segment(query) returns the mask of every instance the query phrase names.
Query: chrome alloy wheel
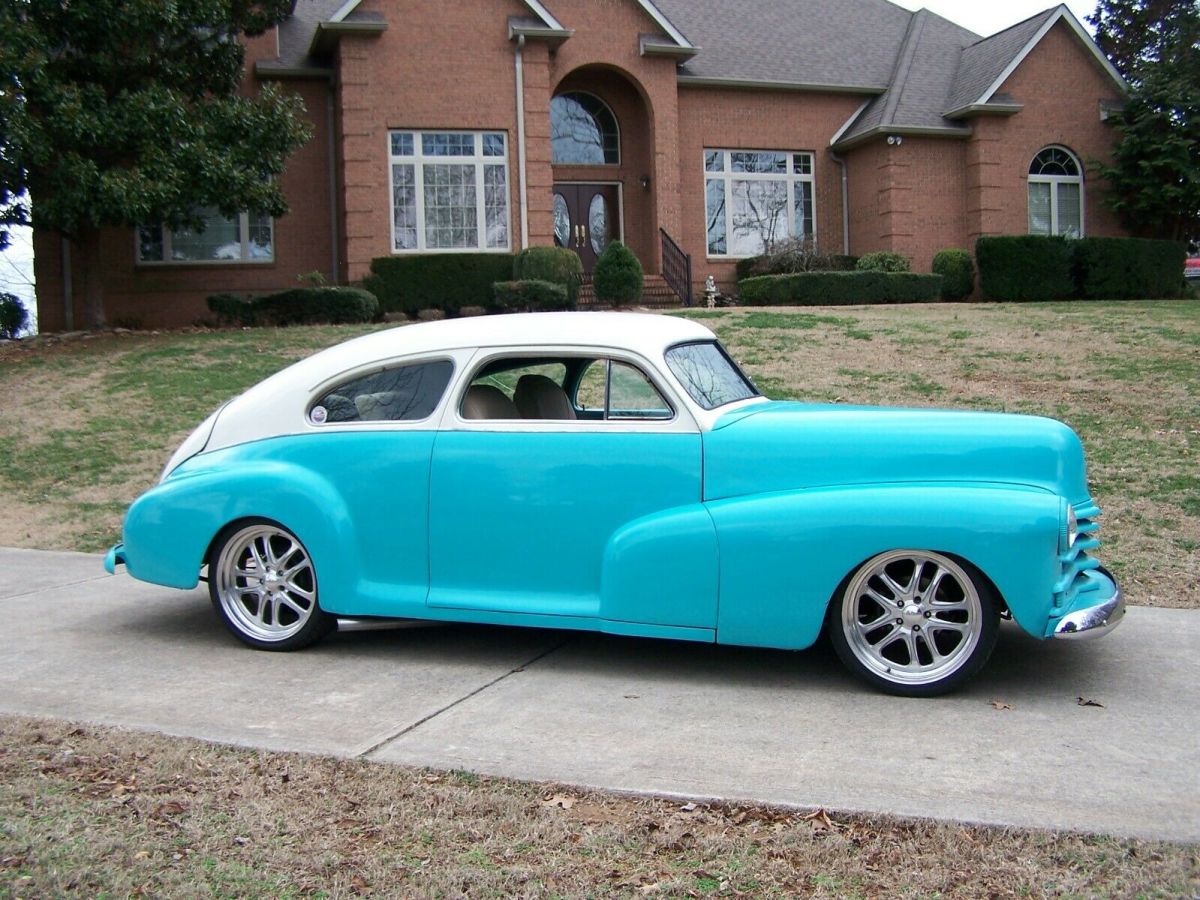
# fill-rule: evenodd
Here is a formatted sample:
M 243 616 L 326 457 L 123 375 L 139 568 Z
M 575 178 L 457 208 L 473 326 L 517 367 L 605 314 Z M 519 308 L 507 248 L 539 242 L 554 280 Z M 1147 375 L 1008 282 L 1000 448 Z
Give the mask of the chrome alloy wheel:
M 899 550 L 878 555 L 862 566 L 848 584 L 841 603 L 841 627 L 848 651 L 867 671 L 883 681 L 898 686 L 932 685 L 951 677 L 972 659 L 986 627 L 984 604 L 975 583 L 959 563 L 931 551 Z
M 287 641 L 299 634 L 312 619 L 321 615 L 317 602 L 316 575 L 308 553 L 298 539 L 280 527 L 260 522 L 243 528 L 228 536 L 209 574 L 213 595 L 229 623 L 247 639 L 268 644 Z

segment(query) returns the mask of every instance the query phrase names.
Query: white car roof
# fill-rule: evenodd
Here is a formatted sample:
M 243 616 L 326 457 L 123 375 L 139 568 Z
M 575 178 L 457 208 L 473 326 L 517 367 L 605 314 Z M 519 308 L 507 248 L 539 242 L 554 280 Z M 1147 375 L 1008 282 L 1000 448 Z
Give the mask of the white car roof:
M 664 350 L 681 342 L 714 340 L 714 334 L 703 325 L 681 318 L 656 314 L 604 312 L 562 312 L 484 316 L 420 323 L 375 332 L 328 348 L 290 366 L 247 390 L 223 408 L 207 446 L 212 449 L 274 435 L 293 433 L 303 427 L 300 403 L 313 389 L 346 371 L 405 357 L 476 348 L 517 347 L 521 346 L 621 348 L 645 358 L 660 369 Z M 297 405 L 285 402 L 296 397 Z

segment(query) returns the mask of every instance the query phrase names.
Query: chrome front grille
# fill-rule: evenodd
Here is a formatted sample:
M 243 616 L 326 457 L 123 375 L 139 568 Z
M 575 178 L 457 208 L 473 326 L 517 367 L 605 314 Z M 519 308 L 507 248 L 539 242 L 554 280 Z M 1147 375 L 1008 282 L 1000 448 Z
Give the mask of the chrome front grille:
M 1079 595 L 1099 588 L 1100 584 L 1094 579 L 1087 578 L 1084 573 L 1100 568 L 1099 560 L 1091 555 L 1100 545 L 1098 536 L 1099 526 L 1096 520 L 1101 513 L 1099 507 L 1090 498 L 1086 503 L 1075 508 L 1077 520 L 1077 537 L 1073 546 L 1058 557 L 1063 571 L 1059 580 L 1055 585 L 1053 601 L 1055 609 L 1070 607 Z

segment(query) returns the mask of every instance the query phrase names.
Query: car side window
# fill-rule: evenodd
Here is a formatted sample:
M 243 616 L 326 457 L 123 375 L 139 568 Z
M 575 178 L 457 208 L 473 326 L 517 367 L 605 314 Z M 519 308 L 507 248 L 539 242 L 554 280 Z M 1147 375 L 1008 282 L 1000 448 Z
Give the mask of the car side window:
M 584 371 L 577 386 L 575 402 L 582 418 L 614 420 L 669 420 L 675 415 L 671 406 L 643 372 L 635 366 L 619 360 L 598 359 L 591 362 Z
M 425 419 L 433 413 L 445 392 L 453 370 L 453 363 L 449 360 L 435 360 L 426 362 L 394 366 L 347 381 L 322 394 L 309 410 L 309 420 L 317 425 L 352 422 L 388 421 L 415 421 Z

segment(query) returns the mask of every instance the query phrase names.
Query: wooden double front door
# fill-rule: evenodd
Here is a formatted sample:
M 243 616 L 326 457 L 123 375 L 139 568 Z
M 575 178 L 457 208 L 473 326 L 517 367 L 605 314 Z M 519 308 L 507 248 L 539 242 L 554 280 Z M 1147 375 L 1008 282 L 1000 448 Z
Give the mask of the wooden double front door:
M 554 187 L 553 205 L 555 245 L 569 248 L 580 256 L 584 272 L 590 274 L 598 257 L 609 243 L 621 235 L 618 186 L 614 184 L 574 183 L 556 183 Z

